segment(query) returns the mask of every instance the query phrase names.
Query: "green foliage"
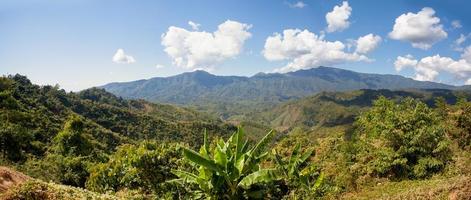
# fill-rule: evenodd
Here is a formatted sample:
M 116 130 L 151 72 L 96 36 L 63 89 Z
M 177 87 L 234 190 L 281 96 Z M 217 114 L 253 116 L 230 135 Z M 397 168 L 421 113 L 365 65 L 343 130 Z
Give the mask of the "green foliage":
M 277 165 L 277 169 L 282 172 L 285 181 L 287 185 L 290 192 L 289 196 L 299 197 L 306 198 L 313 198 L 319 195 L 319 190 L 324 180 L 324 174 L 315 169 L 315 166 L 309 163 L 308 160 L 313 154 L 313 149 L 308 149 L 303 152 L 301 150 L 301 145 L 297 144 L 293 149 L 288 158 L 284 159 L 277 153 L 275 149 L 272 150 Z
M 471 148 L 471 102 L 469 102 L 465 99 L 461 99 L 456 106 L 452 107 L 452 112 L 454 113 L 450 113 L 451 118 L 455 128 L 451 130 L 451 136 L 457 141 L 459 146 L 464 149 L 470 150 Z
M 53 151 L 58 154 L 65 155 L 81 156 L 90 154 L 92 149 L 92 145 L 84 135 L 84 122 L 77 116 L 71 116 L 69 120 L 64 124 L 64 129 L 55 136 L 53 140 Z
M 183 184 L 187 183 L 196 184 L 199 190 L 205 197 L 215 199 L 221 198 L 228 199 L 243 198 L 246 196 L 258 195 L 264 191 L 256 187 L 257 184 L 270 183 L 283 178 L 278 170 L 274 169 L 263 169 L 259 166 L 268 154 L 265 150 L 275 132 L 270 132 L 255 145 L 250 148 L 246 139 L 244 141 L 244 132 L 240 128 L 225 143 L 221 138 L 211 150 L 207 141 L 207 133 L 204 134 L 204 143 L 198 153 L 184 147 L 184 157 L 198 166 L 198 172 L 195 174 L 191 172 L 173 170 L 174 174 L 180 178 L 172 181 Z
M 365 165 L 362 170 L 368 174 L 393 178 L 423 178 L 441 170 L 445 167 L 450 158 L 450 154 L 448 146 L 449 142 L 445 136 L 445 130 L 441 119 L 435 112 L 422 102 L 408 98 L 398 104 L 381 96 L 369 111 L 361 115 L 355 123 L 356 127 L 357 151 L 356 160 L 360 163 Z
M 471 104 L 461 97 L 455 105 L 458 94 L 466 92 L 444 90 L 410 91 L 366 90 L 346 92 L 325 92 L 315 96 L 289 102 L 261 112 L 264 108 L 270 108 L 277 102 L 306 95 L 306 91 L 283 94 L 268 92 L 262 95 L 258 92 L 241 90 L 239 94 L 223 91 L 216 97 L 197 95 L 217 101 L 215 105 L 210 101 L 200 104 L 197 108 L 211 107 L 207 111 L 222 114 L 224 118 L 230 118 L 232 123 L 246 127 L 253 134 L 247 135 L 240 129 L 230 137 L 236 127 L 206 114 L 197 112 L 191 109 L 170 105 L 149 103 L 143 100 L 126 100 L 96 87 L 77 93 L 68 93 L 55 86 L 36 86 L 22 75 L 0 77 L 0 164 L 11 166 L 33 177 L 48 181 L 87 188 L 99 192 L 110 192 L 125 199 L 135 198 L 144 199 L 198 199 L 202 198 L 223 199 L 303 199 L 326 198 L 338 199 L 342 193 L 366 189 L 381 183 L 391 183 L 398 180 L 461 175 L 465 181 L 469 180 L 471 117 Z M 26 184 L 19 194 L 40 199 L 45 192 L 56 195 L 53 189 L 59 185 L 35 182 Z M 235 94 L 259 95 L 261 99 L 227 99 Z M 264 135 L 271 127 L 284 132 L 274 137 L 274 132 Z M 264 84 L 258 79 L 273 78 L 269 75 L 257 75 L 258 84 Z M 201 89 L 196 82 L 193 88 L 181 91 L 192 92 Z M 272 139 L 276 141 L 275 150 L 267 151 L 267 147 L 273 144 Z M 216 79 L 211 83 L 224 85 L 226 80 Z M 428 107 L 436 97 L 443 97 L 436 100 L 435 109 Z M 352 123 L 362 111 L 367 111 L 358 117 L 351 132 Z M 75 189 L 61 191 L 61 196 L 68 192 L 74 193 Z M 181 101 L 186 96 L 174 96 L 176 101 Z M 372 103 L 381 94 L 392 100 L 382 98 Z M 208 130 L 202 138 L 197 134 L 204 130 Z M 202 146 L 197 153 L 190 149 Z M 182 149 L 175 141 L 185 144 Z M 275 87 L 291 88 L 282 84 Z M 190 103 L 202 103 L 195 99 Z M 202 84 L 207 88 L 213 84 Z M 404 98 L 413 96 L 416 100 Z M 418 183 L 425 180 L 412 180 Z M 209 142 L 209 138 L 218 138 Z
M 211 136 L 224 136 L 236 129 L 236 127 L 222 122 L 190 109 L 167 105 L 155 104 L 143 101 L 125 100 L 103 90 L 94 88 L 77 93 L 68 93 L 56 86 L 39 86 L 32 84 L 25 76 L 16 75 L 5 77 L 0 77 L 0 160 L 11 165 L 17 165 L 30 176 L 83 187 L 84 182 L 88 176 L 87 167 L 95 163 L 103 162 L 108 155 L 114 152 L 117 146 L 124 144 L 132 144 L 145 139 L 158 139 L 162 142 L 180 141 L 196 145 L 202 144 L 202 140 L 195 135 L 206 128 Z
M 145 141 L 137 145 L 124 145 L 118 148 L 116 152 L 112 154 L 107 162 L 94 165 L 90 170 L 90 177 L 86 183 L 86 187 L 91 190 L 101 192 L 111 191 L 115 192 L 123 189 L 140 190 L 148 193 L 153 192 L 161 195 L 172 188 L 171 192 L 176 190 L 164 182 L 170 179 L 177 178 L 171 172 L 171 170 L 181 169 L 186 166 L 185 161 L 180 159 L 181 151 L 179 145 L 173 144 L 160 144 L 155 141 Z

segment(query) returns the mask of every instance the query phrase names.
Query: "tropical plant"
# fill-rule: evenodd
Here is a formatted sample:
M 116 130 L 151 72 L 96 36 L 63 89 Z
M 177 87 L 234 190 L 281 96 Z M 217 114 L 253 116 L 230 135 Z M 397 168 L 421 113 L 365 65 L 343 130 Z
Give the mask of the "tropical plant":
M 267 158 L 268 153 L 265 149 L 275 134 L 272 130 L 266 135 L 253 147 L 249 148 L 248 141 L 244 139 L 244 133 L 242 129 L 238 129 L 225 143 L 222 139 L 219 139 L 214 147 L 210 151 L 206 131 L 204 134 L 204 143 L 198 153 L 190 149 L 183 148 L 184 157 L 198 166 L 198 171 L 195 173 L 185 171 L 173 170 L 173 173 L 180 178 L 171 181 L 173 182 L 197 184 L 198 190 L 193 192 L 199 196 L 195 198 L 202 197 L 213 199 L 239 199 L 249 197 L 254 198 L 263 196 L 263 190 L 255 185 L 267 184 L 282 178 L 280 171 L 275 168 L 262 169 L 260 165 Z
M 309 194 L 306 195 L 315 195 L 322 183 L 324 179 L 324 174 L 320 173 L 316 170 L 314 165 L 309 165 L 308 159 L 313 155 L 313 149 L 308 149 L 303 152 L 301 150 L 301 145 L 298 143 L 292 151 L 290 156 L 286 159 L 282 158 L 275 149 L 272 150 L 278 170 L 281 171 L 285 181 L 290 191 L 295 192 L 299 190 L 305 191 Z

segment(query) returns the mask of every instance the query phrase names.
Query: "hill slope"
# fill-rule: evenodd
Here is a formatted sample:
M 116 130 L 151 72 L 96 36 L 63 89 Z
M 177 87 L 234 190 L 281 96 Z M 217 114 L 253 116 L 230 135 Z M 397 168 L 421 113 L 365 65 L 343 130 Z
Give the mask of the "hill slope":
M 235 127 L 207 115 L 185 108 L 168 105 L 151 103 L 140 100 L 125 100 L 103 90 L 94 88 L 77 93 L 68 93 L 55 87 L 34 85 L 26 77 L 19 75 L 5 77 L 0 77 L 0 131 L 2 135 L 1 145 L 6 144 L 1 149 L 4 154 L 11 155 L 8 159 L 14 161 L 25 159 L 29 155 L 42 156 L 50 149 L 50 145 L 55 136 L 62 130 L 66 121 L 72 116 L 76 116 L 84 122 L 85 136 L 96 143 L 93 148 L 109 152 L 113 151 L 115 147 L 121 144 L 146 139 L 156 139 L 164 141 L 190 142 L 194 145 L 198 145 L 203 140 L 199 137 L 205 129 L 211 135 L 225 135 L 235 130 Z
M 396 89 L 413 88 L 428 89 L 432 88 L 451 89 L 456 88 L 453 86 L 431 82 L 422 82 L 396 75 L 386 75 L 359 73 L 341 69 L 325 67 L 320 67 L 307 70 L 301 70 L 284 74 L 274 73 L 267 74 L 261 73 L 251 77 L 229 76 L 221 76 L 213 75 L 203 71 L 190 72 L 170 77 L 162 78 L 155 78 L 130 82 L 120 83 L 111 83 L 101 87 L 112 93 L 125 98 L 135 98 L 144 99 L 155 102 L 161 102 L 181 104 L 189 104 L 204 105 L 215 101 L 228 103 L 267 104 L 272 104 L 302 97 L 309 96 L 322 91 L 343 91 L 363 89 Z
M 438 89 L 418 90 L 403 90 L 399 91 L 387 90 L 375 90 L 365 89 L 346 92 L 323 92 L 316 95 L 286 102 L 260 112 L 255 112 L 247 114 L 244 120 L 253 121 L 257 121 L 272 127 L 280 131 L 284 131 L 298 127 L 305 129 L 311 129 L 317 127 L 332 127 L 342 125 L 352 124 L 355 118 L 359 113 L 368 109 L 379 96 L 384 96 L 390 99 L 400 99 L 410 97 L 423 101 L 433 107 L 436 97 L 443 97 L 448 103 L 453 104 L 457 101 L 458 96 L 462 96 L 471 97 L 470 93 L 466 91 Z

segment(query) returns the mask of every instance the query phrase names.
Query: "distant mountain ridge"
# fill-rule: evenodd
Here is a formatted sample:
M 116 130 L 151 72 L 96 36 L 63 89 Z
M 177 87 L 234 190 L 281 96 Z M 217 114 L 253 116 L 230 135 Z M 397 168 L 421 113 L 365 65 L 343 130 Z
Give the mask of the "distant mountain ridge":
M 418 81 L 398 75 L 389 75 L 361 73 L 337 68 L 325 67 L 311 68 L 313 69 L 301 70 L 282 74 L 278 73 L 259 73 L 251 77 L 237 76 L 222 76 L 214 75 L 204 71 L 187 72 L 175 76 L 160 78 L 160 77 L 136 81 L 117 83 L 110 83 L 100 87 L 114 94 L 125 98 L 142 99 L 157 102 L 192 105 L 199 105 L 214 102 L 220 103 L 253 104 L 265 103 L 263 104 L 273 104 L 312 95 L 325 91 L 346 91 L 362 89 L 388 89 L 392 90 L 405 89 L 458 89 L 459 87 L 439 83 Z

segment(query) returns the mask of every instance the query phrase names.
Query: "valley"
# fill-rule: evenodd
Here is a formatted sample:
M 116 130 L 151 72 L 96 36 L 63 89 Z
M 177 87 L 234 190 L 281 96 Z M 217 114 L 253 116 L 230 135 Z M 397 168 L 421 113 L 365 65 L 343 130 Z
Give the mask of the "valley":
M 356 90 L 339 89 L 334 91 L 313 92 L 310 96 L 304 89 L 294 90 L 292 86 L 286 86 L 293 95 L 286 99 L 273 98 L 279 94 L 270 93 L 270 88 L 262 89 L 269 101 L 253 99 L 243 92 L 232 101 L 213 102 L 203 101 L 208 97 L 187 93 L 180 94 L 180 99 L 195 99 L 187 104 L 166 101 L 153 103 L 130 96 L 115 96 L 104 89 L 92 88 L 75 93 L 64 91 L 57 87 L 33 85 L 25 76 L 17 75 L 1 78 L 2 122 L 2 164 L 27 174 L 35 179 L 23 187 L 43 187 L 51 195 L 59 195 L 62 186 L 45 185 L 39 181 L 47 181 L 86 189 L 97 192 L 115 191 L 117 196 L 104 198 L 127 198 L 134 195 L 133 190 L 145 192 L 141 197 L 145 199 L 163 195 L 189 195 L 184 193 L 164 194 L 162 189 L 169 187 L 179 190 L 176 186 L 169 185 L 164 181 L 177 177 L 168 170 L 179 169 L 189 169 L 188 162 L 172 160 L 181 156 L 180 151 L 170 150 L 182 145 L 193 149 L 205 144 L 201 135 L 206 132 L 211 140 L 228 137 L 239 129 L 243 129 L 250 144 L 259 141 L 269 130 L 275 130 L 274 139 L 270 146 L 284 154 L 293 144 L 301 144 L 302 149 L 315 148 L 315 153 L 309 162 L 316 163 L 316 170 L 324 175 L 323 189 L 316 189 L 312 195 L 328 199 L 377 194 L 361 191 L 376 188 L 370 185 L 352 180 L 346 182 L 336 175 L 353 176 L 345 169 L 354 167 L 348 157 L 357 154 L 348 150 L 359 139 L 359 120 L 373 107 L 380 106 L 375 103 L 378 98 L 385 98 L 392 102 L 406 102 L 413 99 L 436 112 L 444 121 L 455 120 L 453 110 L 466 109 L 471 93 L 466 89 L 444 85 L 417 83 L 418 88 L 394 89 L 367 88 Z M 446 195 L 449 189 L 438 189 L 453 187 L 466 194 L 469 177 L 464 167 L 471 161 L 469 153 L 462 152 L 461 148 L 468 148 L 469 143 L 455 144 L 453 137 L 468 138 L 467 131 L 456 133 L 463 128 L 449 127 L 450 149 L 455 156 L 446 169 L 434 178 L 410 179 L 411 183 L 384 180 L 381 175 L 362 175 L 375 182 L 386 184 L 380 187 L 399 187 L 401 192 L 389 194 L 398 197 L 409 194 L 408 184 L 414 184 L 413 188 L 431 187 L 439 196 Z M 129 170 L 136 171 L 124 176 L 102 173 L 112 169 L 118 173 Z M 35 194 L 24 194 L 24 188 L 9 194 L 12 200 L 16 195 L 39 195 Z M 448 186 L 448 176 L 461 181 L 457 186 Z M 199 85 L 201 92 L 210 95 L 216 90 Z M 186 86 L 188 82 L 202 83 L 206 79 L 195 79 L 176 84 Z M 460 176 L 448 175 L 449 170 L 460 171 Z M 166 160 L 149 160 L 153 154 L 163 156 L 158 158 Z M 233 86 L 221 87 L 217 90 L 233 90 Z M 127 160 L 123 155 L 134 156 L 136 161 Z M 312 80 L 325 76 L 309 74 Z M 136 181 L 128 180 L 127 175 L 135 175 Z M 116 165 L 127 162 L 130 168 Z M 124 188 L 132 190 L 126 193 L 118 192 Z M 443 184 L 430 185 L 435 180 Z M 294 197 L 295 193 L 288 193 L 286 197 Z M 337 71 L 329 67 L 328 71 Z M 240 101 L 244 98 L 248 104 Z M 193 72 L 198 75 L 203 72 Z

